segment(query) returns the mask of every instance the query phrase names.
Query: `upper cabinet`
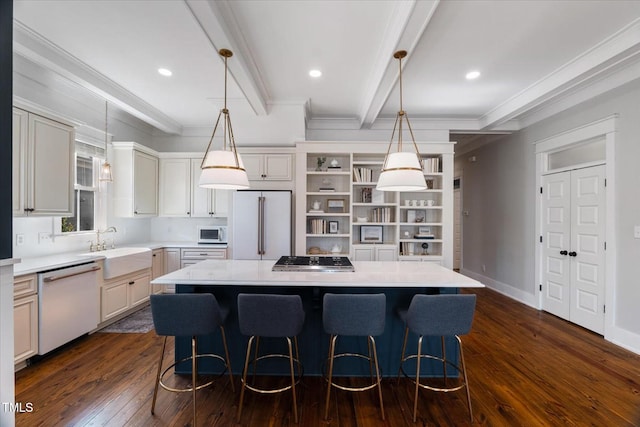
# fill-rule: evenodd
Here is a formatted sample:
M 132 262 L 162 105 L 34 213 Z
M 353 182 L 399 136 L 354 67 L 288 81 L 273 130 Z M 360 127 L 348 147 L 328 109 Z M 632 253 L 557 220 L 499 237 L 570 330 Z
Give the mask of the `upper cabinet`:
M 201 158 L 175 158 L 171 157 L 160 159 L 160 216 L 183 217 L 226 217 L 228 213 L 229 190 L 214 190 L 199 187 L 199 183 Z
M 265 154 L 243 153 L 241 156 L 250 181 L 292 181 L 292 154 Z
M 154 151 L 135 143 L 129 142 L 114 142 L 113 169 L 113 192 L 114 212 L 115 216 L 126 217 L 143 217 L 156 216 L 158 212 L 158 159 Z
M 13 154 L 13 183 L 12 206 L 14 215 L 33 215 L 66 216 L 73 215 L 73 190 L 74 174 L 73 161 L 75 136 L 73 127 L 59 122 L 18 108 L 13 108 L 13 132 L 12 136 Z

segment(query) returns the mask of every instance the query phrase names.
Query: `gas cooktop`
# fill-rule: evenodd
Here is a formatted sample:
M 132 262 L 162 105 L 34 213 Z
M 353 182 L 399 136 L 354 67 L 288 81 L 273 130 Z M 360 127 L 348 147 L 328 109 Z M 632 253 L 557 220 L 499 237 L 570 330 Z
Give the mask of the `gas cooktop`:
M 332 272 L 341 272 L 345 271 L 350 272 L 354 272 L 354 268 L 348 257 L 334 256 L 283 256 L 272 266 L 272 271 L 309 271 Z

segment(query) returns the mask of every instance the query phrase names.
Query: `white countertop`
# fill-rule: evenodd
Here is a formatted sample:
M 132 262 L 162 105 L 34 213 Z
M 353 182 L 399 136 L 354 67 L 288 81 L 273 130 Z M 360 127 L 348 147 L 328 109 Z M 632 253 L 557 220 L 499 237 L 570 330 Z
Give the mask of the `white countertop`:
M 365 261 L 353 262 L 355 272 L 271 272 L 275 260 L 256 261 L 252 260 L 207 260 L 157 278 L 150 283 L 155 284 L 220 285 L 278 286 L 321 286 L 376 287 L 457 287 L 474 288 L 485 287 L 480 282 L 433 263 L 425 262 L 401 262 Z
M 94 252 L 87 256 L 87 251 L 81 251 L 34 257 L 23 257 L 18 260 L 14 259 L 14 276 L 29 274 L 65 267 L 81 264 L 87 262 L 103 259 L 104 255 L 99 251 Z M 142 242 L 144 243 L 124 244 L 117 247 L 143 247 L 151 249 L 172 248 L 206 248 L 210 249 L 217 248 L 227 248 L 227 245 L 209 245 L 199 244 L 195 242 Z

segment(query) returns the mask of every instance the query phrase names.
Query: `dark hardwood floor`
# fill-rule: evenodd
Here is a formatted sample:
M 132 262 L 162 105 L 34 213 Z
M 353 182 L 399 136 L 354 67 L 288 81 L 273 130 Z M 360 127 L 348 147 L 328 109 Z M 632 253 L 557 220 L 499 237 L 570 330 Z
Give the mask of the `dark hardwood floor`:
M 491 426 L 629 426 L 640 425 L 640 357 L 605 341 L 601 337 L 546 313 L 537 311 L 487 289 L 477 290 L 478 304 L 472 332 L 463 338 L 470 382 L 475 424 Z M 190 395 L 160 391 L 155 416 L 150 414 L 155 369 L 161 341 L 153 331 L 146 334 L 115 334 L 97 333 L 82 339 L 16 374 L 16 402 L 33 404 L 34 412 L 17 414 L 17 426 L 185 426 L 191 424 Z M 412 389 L 409 381 L 384 380 L 383 394 L 387 420 L 382 421 L 374 392 L 355 393 L 332 392 L 331 420 L 322 421 L 324 390 L 321 378 L 305 377 L 299 391 L 300 426 L 470 426 L 464 392 L 444 394 L 421 391 L 417 424 L 411 423 Z M 233 394 L 226 379 L 199 392 L 199 426 L 234 426 L 239 392 Z M 290 395 L 260 396 L 248 393 L 241 426 L 294 426 Z

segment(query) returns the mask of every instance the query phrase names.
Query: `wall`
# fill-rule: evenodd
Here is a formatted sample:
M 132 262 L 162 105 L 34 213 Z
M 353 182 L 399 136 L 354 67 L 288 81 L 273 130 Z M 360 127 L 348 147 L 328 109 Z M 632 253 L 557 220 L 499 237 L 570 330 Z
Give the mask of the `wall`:
M 522 132 L 501 139 L 457 158 L 455 169 L 462 172 L 462 210 L 469 215 L 462 216 L 463 256 L 462 272 L 473 276 L 492 287 L 529 305 L 537 305 L 534 299 L 535 285 L 534 281 L 535 201 L 535 162 L 534 147 L 524 141 Z M 473 156 L 476 161 L 469 161 Z
M 640 157 L 640 144 L 637 139 L 640 132 L 640 78 L 531 126 L 498 142 L 466 154 L 457 160 L 463 166 L 463 210 L 470 210 L 470 217 L 463 222 L 464 254 L 463 269 L 474 275 L 484 275 L 499 286 L 505 285 L 506 293 L 519 299 L 526 298 L 534 291 L 533 251 L 535 247 L 534 224 L 535 165 L 534 142 L 618 113 L 615 156 L 615 236 L 607 236 L 608 242 L 614 241 L 617 263 L 606 267 L 615 269 L 616 283 L 606 285 L 614 287 L 615 301 L 607 301 L 607 310 L 614 310 L 614 329 L 608 333 L 606 338 L 640 354 L 640 316 L 637 309 L 640 293 L 638 282 L 640 275 L 640 239 L 633 239 L 633 226 L 640 224 L 640 209 L 638 161 Z M 476 156 L 477 164 L 464 163 L 471 156 Z M 487 266 L 487 272 L 482 272 L 482 262 Z M 520 237 L 516 240 L 511 233 L 518 233 Z
M 77 124 L 78 132 L 86 132 L 99 135 L 104 135 L 105 100 L 91 92 L 71 82 L 65 78 L 30 61 L 14 53 L 13 80 L 14 94 L 18 102 L 25 102 L 27 106 L 31 104 L 52 115 L 70 120 Z M 95 233 L 77 234 L 64 236 L 56 235 L 60 229 L 60 219 L 51 217 L 15 217 L 13 221 L 13 233 L 9 230 L 10 235 L 8 243 L 13 245 L 14 256 L 18 258 L 49 255 L 57 253 L 88 250 L 90 241 L 96 239 Z M 154 128 L 110 104 L 108 118 L 108 133 L 114 136 L 114 140 L 135 141 L 148 146 L 152 145 Z M 115 237 L 118 244 L 148 241 L 150 237 L 150 219 L 137 219 L 116 218 L 109 211 L 102 227 L 114 226 L 119 230 Z M 110 184 L 103 183 L 100 190 L 106 193 L 107 206 L 112 206 L 110 202 Z M 38 243 L 38 235 L 42 232 L 55 235 L 50 241 Z M 14 236 L 19 233 L 24 235 L 24 245 L 16 246 Z M 11 156 L 5 156 L 10 162 Z

